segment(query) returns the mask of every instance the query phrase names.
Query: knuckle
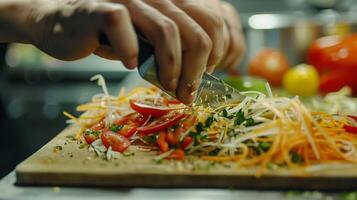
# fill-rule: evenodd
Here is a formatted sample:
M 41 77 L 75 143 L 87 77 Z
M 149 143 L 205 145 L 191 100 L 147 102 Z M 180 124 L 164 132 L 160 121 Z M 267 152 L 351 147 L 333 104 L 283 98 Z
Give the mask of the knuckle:
M 203 52 L 210 52 L 212 48 L 212 42 L 210 38 L 205 32 L 201 31 L 197 32 L 199 33 L 196 33 L 195 45 L 193 46 L 198 50 L 199 50 Z
M 210 19 L 211 24 L 213 28 L 223 32 L 223 28 L 225 23 L 223 17 L 211 12 L 210 15 L 209 19 Z
M 173 37 L 178 36 L 178 28 L 174 21 L 170 20 L 172 19 L 165 18 L 158 22 L 157 25 L 157 34 L 159 38 L 158 39 Z

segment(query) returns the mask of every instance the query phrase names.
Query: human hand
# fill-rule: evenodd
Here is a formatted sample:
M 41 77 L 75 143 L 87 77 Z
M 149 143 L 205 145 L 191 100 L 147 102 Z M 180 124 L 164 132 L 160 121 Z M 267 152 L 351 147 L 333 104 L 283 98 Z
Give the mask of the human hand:
M 237 50 L 240 41 L 236 35 L 240 29 L 229 30 L 224 22 L 224 16 L 212 8 L 197 1 L 189 0 L 114 0 L 107 1 L 97 0 L 55 0 L 49 5 L 48 0 L 46 6 L 36 6 L 31 13 L 30 18 L 37 22 L 33 37 L 33 43 L 42 50 L 54 57 L 64 60 L 75 60 L 93 53 L 105 58 L 121 60 L 125 66 L 131 69 L 136 67 L 137 63 L 138 47 L 134 26 L 154 45 L 156 59 L 159 66 L 159 80 L 166 89 L 176 92 L 178 98 L 185 103 L 192 103 L 202 75 L 205 70 L 212 72 L 215 66 L 220 63 L 225 66 L 232 66 L 238 62 L 239 54 Z M 108 38 L 111 46 L 101 45 L 98 40 L 99 33 L 104 33 Z M 220 9 L 233 9 L 220 2 Z M 230 20 L 237 27 L 237 21 Z M 225 38 L 223 43 L 221 38 Z

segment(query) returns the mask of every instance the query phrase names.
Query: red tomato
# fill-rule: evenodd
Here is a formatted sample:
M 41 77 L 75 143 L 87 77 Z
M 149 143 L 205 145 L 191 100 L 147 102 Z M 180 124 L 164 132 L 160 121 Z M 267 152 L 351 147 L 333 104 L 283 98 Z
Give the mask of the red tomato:
M 343 86 L 348 86 L 352 89 L 354 94 L 357 94 L 357 80 L 356 76 L 357 72 L 357 67 L 355 72 L 352 70 L 346 69 L 345 71 L 339 70 L 334 71 L 327 73 L 321 75 L 320 82 L 320 91 L 327 93 L 336 91 L 340 90 Z
M 105 123 L 104 120 L 102 120 L 96 124 L 95 124 L 90 128 L 96 131 L 101 130 L 105 127 Z
M 123 126 L 117 133 L 128 138 L 129 138 L 137 132 L 137 128 L 141 126 L 148 120 L 148 116 L 144 116 L 138 113 L 131 113 L 116 121 L 115 124 L 119 125 L 123 125 Z
M 129 114 L 123 117 L 115 122 L 118 125 L 123 125 L 128 123 L 129 122 L 134 123 L 141 126 L 142 125 L 147 121 L 148 117 L 148 116 L 141 115 L 140 113 L 133 113 Z
M 129 125 L 124 125 L 117 133 L 127 138 L 129 138 L 134 135 L 137 130 L 137 126 Z
M 181 147 L 182 149 L 186 149 L 193 141 L 193 138 L 190 136 L 186 136 L 182 142 Z
M 178 149 L 176 150 L 172 153 L 171 154 L 171 155 L 167 157 L 167 159 L 182 160 L 184 160 L 185 156 L 185 154 L 183 150 L 182 149 Z
M 193 115 L 190 116 L 183 121 L 182 124 L 183 128 L 187 129 L 193 126 L 195 123 L 197 119 L 197 117 Z
M 87 144 L 91 144 L 92 143 L 99 138 L 97 137 L 99 136 L 96 136 L 92 134 L 84 134 L 84 139 L 86 140 Z
M 150 105 L 145 102 L 146 103 L 142 103 L 138 101 L 131 99 L 130 101 L 130 105 L 132 109 L 143 115 L 148 116 L 150 115 L 154 117 L 159 117 L 164 115 L 168 113 L 171 109 L 167 107 L 158 106 Z
M 169 149 L 169 145 L 166 140 L 166 136 L 167 136 L 166 132 L 162 131 L 159 134 L 159 136 L 157 140 L 157 143 L 159 147 L 161 152 L 167 152 Z
M 320 73 L 331 72 L 331 71 L 340 70 L 353 69 L 356 74 L 357 70 L 357 53 L 357 34 L 353 34 L 345 37 L 337 36 L 329 36 L 320 38 L 312 43 L 308 51 L 307 58 L 308 62 L 316 67 Z
M 130 145 L 130 141 L 126 138 L 122 136 L 111 131 L 107 131 L 101 134 L 101 138 L 103 145 L 107 148 L 109 148 L 111 146 L 113 151 L 122 152 L 126 150 Z
M 177 127 L 173 132 L 169 131 L 168 130 L 167 135 L 166 139 L 167 141 L 170 145 L 175 145 L 179 144 L 180 140 L 179 141 L 181 134 L 186 130 L 181 127 Z
M 288 70 L 289 66 L 286 56 L 281 52 L 277 50 L 273 49 L 265 49 L 260 52 L 254 57 L 252 59 L 249 64 L 249 74 L 252 75 L 262 77 L 269 81 L 272 85 L 279 86 L 280 86 L 284 75 L 287 70 Z
M 148 134 L 163 131 L 171 127 L 176 124 L 182 119 L 186 117 L 186 114 L 174 113 L 170 113 L 161 117 L 157 120 L 146 126 L 144 126 L 140 127 L 136 130 L 140 133 L 145 135 Z
M 353 34 L 345 37 L 337 36 L 333 36 L 323 37 L 315 41 L 310 47 L 308 51 L 307 59 L 310 64 L 314 65 L 321 75 L 320 90 L 325 93 L 332 92 L 336 91 L 340 89 L 344 86 L 348 86 L 352 88 L 354 94 L 357 94 L 357 80 L 356 76 L 357 72 L 357 34 Z

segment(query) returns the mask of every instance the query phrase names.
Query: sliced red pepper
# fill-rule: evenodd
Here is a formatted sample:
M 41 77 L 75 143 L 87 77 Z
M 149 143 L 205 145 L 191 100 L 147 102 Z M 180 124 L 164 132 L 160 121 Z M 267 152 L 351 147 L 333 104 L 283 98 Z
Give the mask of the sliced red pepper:
M 169 145 L 166 140 L 166 132 L 163 131 L 159 133 L 159 136 L 157 140 L 157 143 L 159 147 L 161 152 L 167 152 L 169 149 Z
M 122 152 L 126 150 L 130 145 L 130 141 L 125 137 L 121 135 L 115 133 L 111 131 L 107 131 L 101 134 L 101 138 L 103 145 L 107 148 L 112 147 L 112 149 L 113 151 Z
M 156 121 L 146 126 L 139 127 L 137 130 L 140 134 L 142 134 L 146 135 L 151 133 L 155 133 L 166 130 L 166 129 L 171 127 L 176 124 L 182 119 L 186 117 L 186 114 L 174 114 L 168 113 L 170 114 L 161 117 Z
M 171 111 L 173 109 L 167 108 L 169 107 L 164 107 L 154 106 L 139 102 L 135 100 L 131 99 L 130 101 L 130 105 L 132 109 L 143 115 L 148 116 L 150 115 L 154 117 L 159 117 L 164 115 Z
M 344 125 L 344 128 L 346 132 L 357 134 L 357 127 L 356 126 Z
M 182 149 L 186 149 L 193 141 L 193 138 L 190 136 L 185 136 L 185 137 L 182 142 L 181 147 Z

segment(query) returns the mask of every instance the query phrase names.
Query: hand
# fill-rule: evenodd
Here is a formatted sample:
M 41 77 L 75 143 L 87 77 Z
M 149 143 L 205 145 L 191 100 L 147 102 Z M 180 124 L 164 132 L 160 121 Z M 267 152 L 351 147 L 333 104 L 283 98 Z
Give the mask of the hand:
M 231 66 L 237 62 L 236 44 L 231 45 L 232 41 L 240 41 L 235 39 L 238 29 L 237 21 L 230 20 L 234 29 L 228 30 L 223 18 L 218 12 L 193 0 L 111 0 L 107 2 L 101 0 L 39 0 L 35 2 L 41 2 L 32 7 L 29 17 L 29 22 L 36 22 L 32 36 L 32 43 L 52 56 L 64 60 L 75 60 L 93 53 L 105 58 L 121 60 L 125 66 L 131 69 L 137 67 L 138 46 L 134 26 L 150 40 L 155 48 L 155 53 L 159 68 L 159 80 L 165 88 L 176 92 L 178 98 L 185 103 L 191 103 L 194 99 L 203 72 L 207 70 L 211 72 L 219 62 Z M 99 33 L 103 33 L 108 37 L 111 47 L 99 44 L 98 39 Z M 221 9 L 233 8 L 222 4 Z M 220 41 L 225 38 L 225 42 Z
M 222 69 L 227 68 L 231 70 L 236 68 L 240 62 L 245 52 L 245 43 L 239 16 L 235 8 L 230 4 L 224 1 L 218 0 L 197 0 L 201 6 L 206 6 L 218 15 L 222 16 L 225 22 L 224 25 L 224 35 L 223 39 L 224 47 L 224 52 L 218 65 L 217 64 L 217 68 Z

